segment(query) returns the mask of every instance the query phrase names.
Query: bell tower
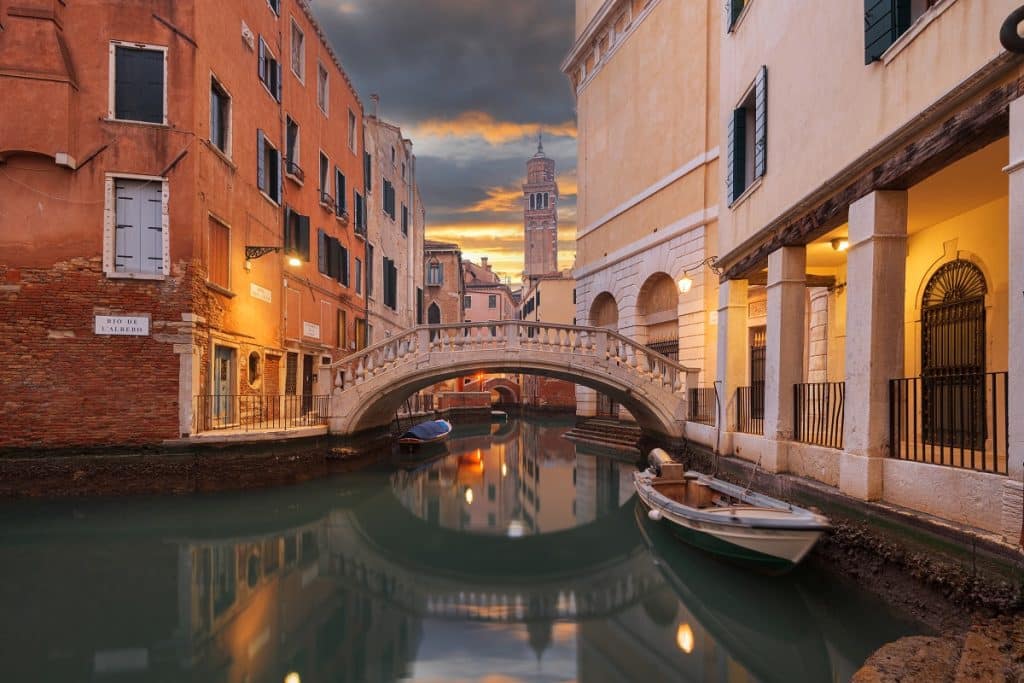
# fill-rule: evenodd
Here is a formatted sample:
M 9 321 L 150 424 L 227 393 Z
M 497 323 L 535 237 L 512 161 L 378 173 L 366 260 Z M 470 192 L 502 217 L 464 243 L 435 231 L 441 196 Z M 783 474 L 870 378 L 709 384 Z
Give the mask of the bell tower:
M 559 192 L 555 177 L 555 161 L 546 156 L 543 149 L 542 138 L 538 135 L 538 145 L 536 154 L 527 161 L 527 178 L 523 185 L 524 201 L 524 278 L 527 282 L 536 277 L 558 272 L 558 224 L 557 211 Z

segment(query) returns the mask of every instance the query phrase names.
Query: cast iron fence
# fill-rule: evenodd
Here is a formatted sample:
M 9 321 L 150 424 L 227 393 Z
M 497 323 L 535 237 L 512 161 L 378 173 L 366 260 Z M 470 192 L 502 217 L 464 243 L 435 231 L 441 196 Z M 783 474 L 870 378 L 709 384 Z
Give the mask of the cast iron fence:
M 763 435 L 764 427 L 763 423 L 764 413 L 764 384 L 759 382 L 751 386 L 737 387 L 737 428 L 739 432 L 758 435 Z
M 688 390 L 688 421 L 714 426 L 716 424 L 717 406 L 716 387 L 696 387 Z
M 1008 372 L 950 374 L 937 376 L 891 379 L 889 387 L 891 455 L 896 458 L 1003 474 L 1007 474 L 1007 451 L 1010 426 L 1008 412 Z
M 249 431 L 279 429 L 326 425 L 329 417 L 330 401 L 328 395 L 201 395 L 195 397 L 195 418 L 198 431 L 234 430 Z
M 794 437 L 796 441 L 840 450 L 843 446 L 845 395 L 845 382 L 825 382 L 794 384 Z

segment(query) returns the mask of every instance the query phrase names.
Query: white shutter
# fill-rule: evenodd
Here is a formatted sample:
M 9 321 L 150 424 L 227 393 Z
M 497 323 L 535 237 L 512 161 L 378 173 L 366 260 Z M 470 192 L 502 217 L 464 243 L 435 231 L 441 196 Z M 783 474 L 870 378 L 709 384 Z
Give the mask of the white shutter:
M 141 216 L 142 220 L 141 233 L 141 272 L 159 274 L 164 272 L 163 263 L 164 257 L 163 220 L 162 181 L 148 181 L 142 187 Z
M 115 223 L 115 251 L 114 256 L 115 272 L 141 272 L 141 257 L 142 195 L 141 182 L 118 178 L 114 182 L 116 212 Z

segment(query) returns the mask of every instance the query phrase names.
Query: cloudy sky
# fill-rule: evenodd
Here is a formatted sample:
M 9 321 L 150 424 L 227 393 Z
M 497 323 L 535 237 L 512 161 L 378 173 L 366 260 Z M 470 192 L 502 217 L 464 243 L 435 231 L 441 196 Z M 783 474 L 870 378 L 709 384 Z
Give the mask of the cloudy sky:
M 497 269 L 518 282 L 523 265 L 521 188 L 527 159 L 535 152 L 537 131 L 543 128 L 545 152 L 556 160 L 562 199 L 560 214 L 560 265 L 567 268 L 572 263 L 576 217 L 575 126 L 572 94 L 559 64 L 572 45 L 574 0 L 312 0 L 312 5 L 369 111 L 371 93 L 379 93 L 382 118 L 398 123 L 415 144 L 418 180 L 427 210 L 428 238 L 461 243 L 466 258 L 489 257 Z

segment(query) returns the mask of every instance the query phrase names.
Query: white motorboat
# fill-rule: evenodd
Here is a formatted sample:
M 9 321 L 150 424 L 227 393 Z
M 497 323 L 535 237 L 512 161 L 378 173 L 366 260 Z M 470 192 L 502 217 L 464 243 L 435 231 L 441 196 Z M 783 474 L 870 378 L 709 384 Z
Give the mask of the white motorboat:
M 687 472 L 662 449 L 654 449 L 650 455 L 650 468 L 634 475 L 634 484 L 640 498 L 650 510 L 648 514 L 652 520 L 665 520 L 680 539 L 714 554 L 771 571 L 786 571 L 800 562 L 829 527 L 829 520 L 820 514 L 697 472 Z

